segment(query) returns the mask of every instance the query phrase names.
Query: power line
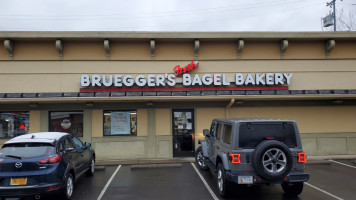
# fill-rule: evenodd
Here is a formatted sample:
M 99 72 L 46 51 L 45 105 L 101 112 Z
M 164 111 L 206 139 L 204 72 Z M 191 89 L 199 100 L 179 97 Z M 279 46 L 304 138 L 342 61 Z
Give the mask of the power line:
M 258 14 L 254 14 L 250 15 L 240 16 L 237 18 L 232 17 L 224 18 L 218 18 L 210 20 L 209 23 L 212 23 L 212 21 L 218 22 L 223 21 L 232 21 L 230 20 L 240 21 L 244 19 L 245 18 L 257 17 L 257 16 L 274 14 L 276 13 L 280 13 L 292 11 L 300 9 L 307 7 L 310 7 L 315 5 L 319 5 L 319 3 L 314 3 L 312 4 L 308 4 L 301 6 L 288 9 L 274 11 L 273 13 L 268 11 L 262 12 Z M 208 22 L 200 20 L 199 20 L 197 21 L 192 21 L 180 23 L 172 23 L 164 25 L 160 25 L 150 26 L 148 25 L 140 26 L 141 28 L 144 27 L 163 27 L 178 26 L 191 24 L 206 23 Z M 109 30 L 116 29 L 131 29 L 139 27 L 137 26 L 127 26 L 125 27 L 122 26 L 118 27 L 113 27 L 105 28 Z M 86 30 L 96 30 L 98 29 L 94 29 L 86 28 Z M 18 28 L 11 28 L 14 29 L 20 29 Z M 4 28 L 5 27 L 0 27 L 0 28 Z
M 304 2 L 308 0 L 291 1 L 287 2 L 282 0 L 272 1 L 271 2 L 281 2 L 279 3 L 270 3 L 270 2 L 266 5 L 260 4 L 261 5 L 250 4 L 240 5 L 237 7 L 232 7 L 230 6 L 226 7 L 222 7 L 203 9 L 185 10 L 177 12 L 162 12 L 147 13 L 133 14 L 118 14 L 118 16 L 124 16 L 115 18 L 112 17 L 108 18 L 105 14 L 105 17 L 97 18 L 62 18 L 69 16 L 62 16 L 59 18 L 20 18 L 7 18 L 14 15 L 0 15 L 0 20 L 12 20 L 35 21 L 70 21 L 74 20 L 79 21 L 90 21 L 97 20 L 95 21 L 104 20 L 119 20 L 136 19 L 145 18 L 143 19 L 152 18 L 167 17 L 171 16 L 190 15 L 195 15 L 204 13 L 209 12 L 209 13 L 230 12 L 241 10 L 249 9 L 262 8 L 273 6 L 283 5 Z M 96 15 L 79 15 L 82 16 L 87 16 L 91 17 Z M 107 15 L 110 16 L 116 16 L 117 14 L 113 15 Z M 25 16 L 32 16 L 30 15 L 22 15 Z M 150 16 L 144 16 L 146 15 L 152 15 Z M 18 14 L 14 16 L 19 16 Z M 35 16 L 37 15 L 32 15 Z

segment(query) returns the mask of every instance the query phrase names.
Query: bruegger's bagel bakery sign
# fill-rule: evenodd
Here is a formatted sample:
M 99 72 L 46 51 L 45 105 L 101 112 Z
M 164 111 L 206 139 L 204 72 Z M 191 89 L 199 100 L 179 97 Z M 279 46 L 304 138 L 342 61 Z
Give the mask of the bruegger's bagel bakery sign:
M 138 75 L 135 76 L 130 74 L 116 74 L 104 75 L 94 74 L 90 75 L 82 73 L 80 82 L 82 87 L 80 92 L 107 91 L 159 91 L 182 90 L 223 90 L 264 89 L 287 89 L 290 84 L 292 76 L 292 73 L 258 73 L 254 74 L 250 73 L 246 74 L 241 73 L 229 74 L 229 78 L 225 73 L 216 73 L 212 74 L 208 73 L 202 74 L 190 74 L 186 73 L 193 70 L 199 66 L 199 62 L 193 60 L 191 63 L 184 67 L 178 65 L 173 68 L 174 73 Z M 174 87 L 180 84 L 184 87 Z

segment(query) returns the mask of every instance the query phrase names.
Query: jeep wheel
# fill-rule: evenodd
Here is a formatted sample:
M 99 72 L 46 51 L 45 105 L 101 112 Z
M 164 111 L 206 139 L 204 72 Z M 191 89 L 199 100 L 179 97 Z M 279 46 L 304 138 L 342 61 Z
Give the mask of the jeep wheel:
M 291 152 L 288 147 L 283 143 L 278 141 L 272 140 L 267 140 L 262 142 L 256 147 L 253 158 L 253 164 L 258 174 L 262 177 L 269 180 L 278 180 L 283 178 L 291 171 L 293 161 Z
M 281 185 L 283 190 L 287 196 L 296 196 L 300 194 L 303 190 L 303 187 L 304 183 L 302 182 L 298 182 L 296 183 L 282 183 Z
M 224 198 L 224 197 L 228 197 L 229 193 L 230 193 L 231 183 L 227 181 L 226 180 L 226 174 L 223 166 L 222 163 L 219 163 L 217 169 L 217 183 L 219 195 Z
M 205 171 L 209 170 L 209 169 L 205 162 L 205 159 L 202 152 L 202 148 L 203 147 L 199 146 L 196 151 L 195 155 L 195 159 L 197 164 L 200 169 Z

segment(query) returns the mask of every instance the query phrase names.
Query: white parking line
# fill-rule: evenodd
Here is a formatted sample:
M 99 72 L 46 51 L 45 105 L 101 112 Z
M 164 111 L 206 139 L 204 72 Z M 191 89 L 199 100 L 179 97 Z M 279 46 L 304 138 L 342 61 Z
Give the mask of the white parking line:
M 332 197 L 339 200 L 343 200 L 343 199 L 332 194 L 328 192 L 317 187 L 306 182 L 305 181 L 306 186 L 307 184 L 308 186 L 313 188 L 319 191 Z
M 199 176 L 206 187 L 213 198 L 215 200 L 219 200 L 218 198 L 212 190 L 201 174 L 197 168 L 196 167 L 194 163 L 191 163 L 193 167 Z
M 356 167 L 354 166 L 353 166 L 339 162 L 338 161 L 330 160 L 332 162 L 342 165 L 352 168 L 356 169 Z
M 112 175 L 105 186 L 97 199 L 97 200 L 101 200 L 101 199 L 109 186 L 116 174 L 119 170 L 121 167 L 121 165 L 118 166 L 118 167 Z

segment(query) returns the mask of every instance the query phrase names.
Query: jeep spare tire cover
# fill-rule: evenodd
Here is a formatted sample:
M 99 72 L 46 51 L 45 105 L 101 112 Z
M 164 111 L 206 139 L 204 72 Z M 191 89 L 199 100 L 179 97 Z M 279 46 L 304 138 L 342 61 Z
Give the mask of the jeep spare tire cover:
M 278 180 L 284 178 L 290 171 L 293 165 L 293 161 L 292 154 L 288 147 L 284 143 L 274 140 L 265 140 L 260 143 L 256 148 L 253 155 L 252 160 L 253 165 L 257 173 L 262 177 L 268 180 Z

